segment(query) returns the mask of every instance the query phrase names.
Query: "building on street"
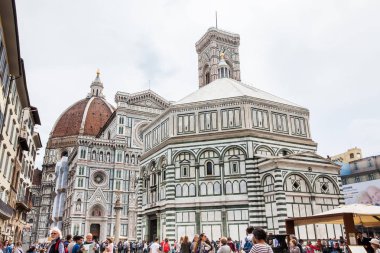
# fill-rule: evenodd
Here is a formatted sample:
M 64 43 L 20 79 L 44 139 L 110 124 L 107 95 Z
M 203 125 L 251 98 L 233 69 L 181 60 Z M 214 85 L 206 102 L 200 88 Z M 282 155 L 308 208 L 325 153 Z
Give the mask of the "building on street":
M 339 166 L 317 154 L 317 144 L 311 138 L 308 109 L 244 83 L 240 82 L 239 35 L 211 27 L 195 45 L 198 56 L 199 89 L 173 104 L 144 128 L 142 132 L 144 148 L 141 158 L 141 169 L 138 181 L 138 199 L 137 238 L 150 241 L 156 237 L 177 240 L 184 235 L 192 236 L 204 232 L 214 241 L 223 236 L 231 236 L 234 240 L 244 238 L 247 225 L 262 227 L 274 234 L 285 233 L 285 218 L 312 215 L 331 209 L 343 203 L 341 192 L 342 185 L 339 173 Z M 333 225 L 300 226 L 296 230 L 296 236 L 303 239 L 334 238 L 342 235 L 342 227 Z
M 35 166 L 35 162 L 37 150 L 42 147 L 39 134 L 35 130 L 35 126 L 41 124 L 37 107 L 32 106 L 29 97 L 23 59 L 21 58 L 17 23 L 15 0 L 5 0 L 0 2 L 0 82 L 1 86 L 0 93 L 0 199 L 0 233 L 3 240 L 7 239 L 20 240 L 26 224 L 26 217 L 31 208 L 30 189 L 32 183 L 31 180 Z
M 347 151 L 341 154 L 335 155 L 330 157 L 330 159 L 334 162 L 348 163 L 351 162 L 362 159 L 362 152 L 360 148 L 355 147 L 355 148 L 348 149 Z

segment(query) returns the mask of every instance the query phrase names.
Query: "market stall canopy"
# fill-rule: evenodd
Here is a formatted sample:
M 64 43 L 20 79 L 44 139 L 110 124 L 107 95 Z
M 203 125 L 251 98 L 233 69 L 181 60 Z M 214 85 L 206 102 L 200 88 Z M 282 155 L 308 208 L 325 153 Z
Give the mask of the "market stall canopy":
M 353 214 L 353 220 L 355 225 L 360 225 L 368 227 L 380 226 L 380 206 L 369 205 L 359 204 L 352 204 L 350 205 L 343 205 L 336 208 L 332 210 L 321 213 L 316 215 L 305 217 L 289 218 L 288 221 L 294 221 L 294 225 L 297 226 L 311 224 L 344 224 L 344 214 Z

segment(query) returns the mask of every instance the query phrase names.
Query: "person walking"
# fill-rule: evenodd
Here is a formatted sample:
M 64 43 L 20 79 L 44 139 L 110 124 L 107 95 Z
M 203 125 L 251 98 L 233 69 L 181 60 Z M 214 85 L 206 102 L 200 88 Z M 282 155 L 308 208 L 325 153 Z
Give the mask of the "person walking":
M 58 228 L 54 227 L 56 228 L 52 228 L 50 232 L 50 236 L 52 239 L 52 240 L 48 248 L 47 253 L 64 253 L 64 245 L 62 241 L 61 240 L 62 235 L 61 231 Z
M 267 234 L 264 230 L 260 228 L 256 228 L 253 232 L 253 245 L 250 251 L 250 253 L 273 253 L 273 252 L 272 248 L 268 245 L 266 244 Z
M 150 246 L 150 253 L 160 253 L 160 246 L 158 242 L 160 240 L 157 238 L 156 237 L 154 241 Z
M 254 229 L 253 226 L 249 226 L 246 230 L 246 237 L 242 240 L 241 244 L 243 249 L 245 253 L 249 253 L 253 245 L 253 233 Z
M 189 241 L 189 239 L 187 235 L 185 235 L 182 242 L 180 246 L 180 253 L 191 253 L 191 245 L 192 245 Z
M 228 243 L 228 239 L 224 237 L 223 236 L 220 240 L 220 243 L 221 245 L 217 252 L 218 253 L 231 253 L 232 251 L 232 250 L 229 244 Z
M 299 247 L 297 245 L 297 241 L 295 239 L 291 239 L 293 240 L 290 240 L 289 245 L 289 253 L 301 253 Z
M 72 253 L 79 253 L 79 252 L 81 249 L 83 244 L 84 238 L 81 236 L 76 236 L 76 241 L 75 241 L 76 243 L 73 248 L 72 251 Z
M 198 241 L 195 247 L 195 253 L 206 253 L 210 252 L 213 248 L 213 245 L 212 247 L 211 243 L 207 237 L 206 234 L 202 233 L 200 236 Z
M 232 252 L 236 252 L 236 248 L 234 243 L 231 238 L 232 237 L 227 237 L 227 244 L 231 249 Z
M 380 241 L 377 239 L 374 238 L 370 240 L 370 244 L 374 251 L 374 253 L 380 253 Z
M 165 239 L 161 244 L 161 248 L 163 253 L 169 253 L 170 249 L 170 245 L 168 239 L 169 238 L 165 238 Z
M 98 253 L 98 249 L 97 244 L 93 239 L 93 237 L 92 233 L 88 233 L 86 236 L 86 239 L 83 244 L 85 251 L 85 253 Z

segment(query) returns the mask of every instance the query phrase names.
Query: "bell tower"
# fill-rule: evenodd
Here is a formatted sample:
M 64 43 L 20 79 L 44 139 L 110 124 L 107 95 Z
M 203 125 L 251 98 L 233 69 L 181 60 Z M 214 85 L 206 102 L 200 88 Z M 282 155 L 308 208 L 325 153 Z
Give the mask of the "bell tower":
M 235 34 L 212 27 L 208 29 L 208 30 L 196 44 L 196 49 L 198 56 L 198 68 L 199 86 L 200 88 L 221 77 L 219 64 L 221 61 L 225 64 L 229 71 L 228 76 L 222 76 L 240 81 L 240 62 L 239 55 L 240 35 Z

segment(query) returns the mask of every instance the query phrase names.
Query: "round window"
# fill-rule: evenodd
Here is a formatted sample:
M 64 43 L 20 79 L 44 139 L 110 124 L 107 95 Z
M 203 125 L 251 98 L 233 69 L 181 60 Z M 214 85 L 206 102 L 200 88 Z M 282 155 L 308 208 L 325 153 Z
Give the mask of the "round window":
M 95 174 L 94 172 L 93 179 L 93 180 L 95 184 L 102 185 L 104 182 L 105 184 L 105 179 L 106 175 L 105 177 L 104 173 L 100 172 L 96 172 Z

